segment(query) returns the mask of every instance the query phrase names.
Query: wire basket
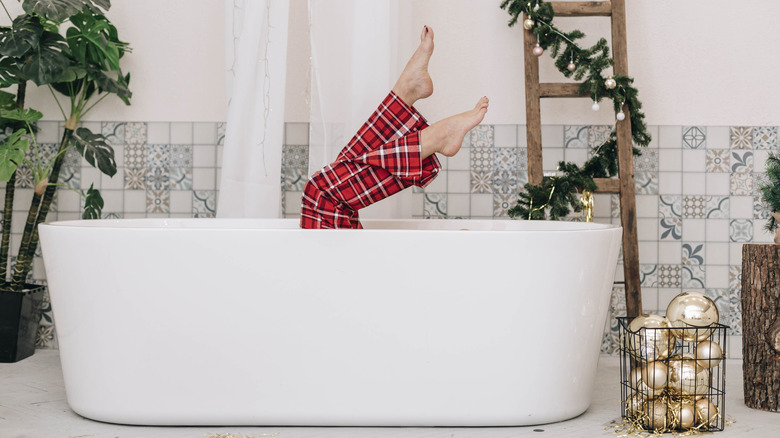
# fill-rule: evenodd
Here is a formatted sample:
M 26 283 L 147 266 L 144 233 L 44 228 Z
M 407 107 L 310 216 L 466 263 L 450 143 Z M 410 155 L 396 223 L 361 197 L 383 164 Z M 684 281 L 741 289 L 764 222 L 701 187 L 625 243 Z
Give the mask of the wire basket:
M 728 326 L 716 324 L 706 327 L 674 328 L 651 328 L 643 327 L 636 331 L 628 330 L 632 318 L 619 317 L 619 324 L 621 397 L 623 418 L 638 428 L 659 433 L 691 430 L 722 431 L 725 423 L 725 359 L 726 333 Z

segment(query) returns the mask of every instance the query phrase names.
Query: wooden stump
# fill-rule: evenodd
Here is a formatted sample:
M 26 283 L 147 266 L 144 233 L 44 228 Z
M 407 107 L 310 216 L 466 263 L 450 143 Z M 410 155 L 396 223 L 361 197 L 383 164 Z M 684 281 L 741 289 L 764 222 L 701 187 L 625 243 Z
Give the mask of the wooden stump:
M 752 408 L 776 412 L 780 411 L 780 245 L 764 244 L 744 244 L 742 251 L 742 305 L 744 390 L 745 404 Z

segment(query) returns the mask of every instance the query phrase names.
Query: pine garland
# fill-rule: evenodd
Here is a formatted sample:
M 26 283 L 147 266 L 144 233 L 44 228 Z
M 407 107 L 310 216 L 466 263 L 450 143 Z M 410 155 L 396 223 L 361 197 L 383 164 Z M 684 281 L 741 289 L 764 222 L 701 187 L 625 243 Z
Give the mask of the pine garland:
M 634 78 L 616 74 L 610 77 L 615 81 L 614 87 L 608 88 L 602 72 L 614 65 L 614 61 L 609 55 L 610 50 L 606 40 L 602 38 L 590 48 L 581 48 L 575 42 L 586 35 L 578 30 L 563 32 L 553 25 L 554 12 L 551 5 L 541 0 L 503 0 L 500 7 L 510 13 L 509 27 L 515 25 L 523 12 L 535 23 L 532 30 L 540 46 L 551 54 L 559 71 L 566 76 L 582 82 L 579 88 L 579 93 L 590 96 L 597 103 L 603 98 L 612 99 L 615 113 L 621 111 L 623 103 L 628 107 L 634 145 L 647 146 L 651 140 L 637 96 L 637 89 L 632 86 Z M 561 161 L 558 166 L 559 176 L 544 178 L 541 186 L 528 183 L 524 185 L 525 191 L 519 193 L 518 204 L 509 210 L 509 216 L 524 219 L 546 219 L 549 211 L 550 219 L 556 220 L 566 216 L 572 211 L 579 212 L 582 208 L 577 194 L 584 190 L 593 191 L 597 188 L 593 178 L 609 178 L 618 175 L 617 137 L 614 128 L 607 140 L 593 150 L 593 156 L 580 167 L 573 163 Z M 633 146 L 633 155 L 641 155 L 641 150 Z M 575 64 L 571 72 L 568 64 Z
M 767 181 L 759 185 L 759 189 L 763 200 L 767 205 L 771 213 L 780 213 L 780 155 L 770 152 L 766 164 L 766 169 Z M 774 231 L 780 224 L 771 214 L 765 228 L 767 231 Z

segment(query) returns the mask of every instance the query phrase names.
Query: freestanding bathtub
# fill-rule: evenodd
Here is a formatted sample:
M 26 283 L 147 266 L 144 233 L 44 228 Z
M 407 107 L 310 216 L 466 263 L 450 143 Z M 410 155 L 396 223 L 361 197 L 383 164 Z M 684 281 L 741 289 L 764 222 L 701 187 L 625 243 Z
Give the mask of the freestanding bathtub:
M 621 237 L 621 228 L 609 225 L 562 222 L 492 221 L 366 221 L 364 230 L 300 230 L 296 220 L 127 219 L 59 222 L 41 225 L 40 231 L 68 401 L 74 412 L 95 420 L 127 424 L 180 425 L 506 426 L 549 423 L 577 416 L 589 407 Z

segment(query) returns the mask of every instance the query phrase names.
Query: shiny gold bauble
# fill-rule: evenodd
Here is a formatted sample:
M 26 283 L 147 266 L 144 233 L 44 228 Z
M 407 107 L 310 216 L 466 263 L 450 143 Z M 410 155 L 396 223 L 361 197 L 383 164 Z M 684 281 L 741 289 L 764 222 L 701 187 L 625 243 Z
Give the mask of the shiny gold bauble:
M 710 379 L 709 370 L 700 366 L 694 356 L 689 354 L 685 354 L 681 356 L 674 356 L 668 360 L 669 375 L 668 388 L 672 393 L 699 396 L 708 394 Z
M 617 85 L 615 80 L 611 77 L 610 77 L 605 80 L 605 87 L 608 89 L 614 89 L 616 86 Z
M 697 342 L 705 340 L 710 336 L 712 329 L 705 328 L 718 322 L 719 316 L 717 308 L 715 304 L 711 299 L 700 293 L 696 292 L 684 292 L 672 299 L 667 308 L 666 317 L 670 322 L 673 328 L 672 332 L 674 336 L 688 342 Z
M 526 18 L 523 22 L 523 28 L 526 30 L 531 30 L 535 25 L 535 24 L 534 20 L 530 18 Z
M 686 397 L 670 400 L 668 416 L 671 429 L 678 429 L 687 430 L 693 428 L 696 423 L 696 419 L 695 402 L 693 398 Z
M 719 415 L 718 408 L 706 397 L 695 402 L 696 420 L 697 425 L 701 425 L 710 426 L 716 423 Z
M 665 359 L 670 355 L 674 347 L 674 340 L 671 334 L 671 325 L 668 319 L 664 317 L 652 314 L 643 314 L 634 318 L 628 326 L 628 333 L 626 338 L 627 346 L 630 352 L 640 358 L 648 361 Z
M 644 423 L 647 428 L 660 431 L 667 429 L 669 425 L 668 418 L 668 404 L 666 400 L 662 399 L 648 401 L 645 405 L 644 414 L 645 416 Z
M 642 371 L 645 367 L 635 367 L 629 374 L 629 386 L 633 389 L 634 393 L 642 397 L 647 399 L 651 399 L 655 397 L 661 393 L 661 390 L 656 390 L 646 385 L 642 379 Z
M 645 399 L 638 394 L 632 394 L 626 401 L 626 415 L 632 418 L 636 418 L 640 416 L 643 411 L 644 407 Z
M 662 390 L 667 386 L 668 367 L 662 362 L 653 361 L 644 366 L 641 373 L 643 382 L 649 387 L 656 390 Z
M 719 365 L 720 362 L 723 358 L 723 351 L 718 343 L 711 341 L 702 341 L 695 348 L 694 354 L 700 366 L 707 368 L 713 368 Z

